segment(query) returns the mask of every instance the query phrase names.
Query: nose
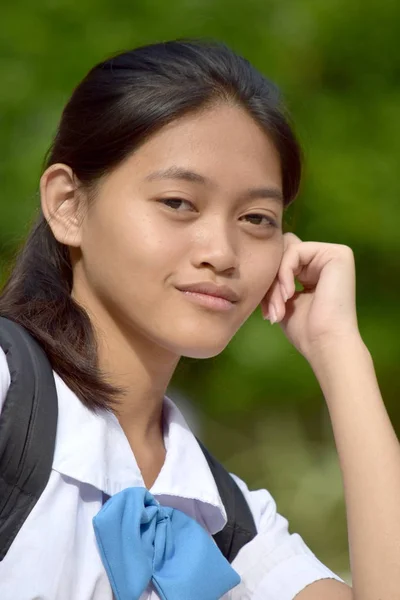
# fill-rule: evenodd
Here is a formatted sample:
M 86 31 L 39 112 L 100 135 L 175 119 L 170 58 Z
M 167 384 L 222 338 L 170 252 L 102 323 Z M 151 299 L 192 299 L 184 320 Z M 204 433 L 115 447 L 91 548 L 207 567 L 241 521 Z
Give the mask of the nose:
M 193 240 L 192 250 L 191 254 L 193 264 L 198 268 L 206 266 L 210 267 L 215 271 L 219 273 L 223 273 L 227 272 L 232 273 L 238 268 L 238 250 L 234 232 L 224 220 L 216 217 L 213 217 L 205 223 L 197 230 Z

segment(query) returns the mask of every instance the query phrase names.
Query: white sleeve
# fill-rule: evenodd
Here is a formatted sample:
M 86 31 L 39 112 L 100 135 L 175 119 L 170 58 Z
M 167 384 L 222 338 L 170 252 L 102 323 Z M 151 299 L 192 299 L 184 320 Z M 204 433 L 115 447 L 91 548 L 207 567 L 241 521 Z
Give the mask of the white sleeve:
M 310 584 L 318 580 L 332 578 L 342 582 L 343 580 L 322 564 L 306 545 L 301 536 L 295 533 L 290 534 L 288 530 L 288 521 L 278 513 L 275 501 L 267 490 L 250 491 L 245 483 L 235 475 L 231 474 L 244 495 L 253 515 L 258 533 L 255 538 L 242 548 L 232 563 L 232 567 L 238 572 L 243 582 L 231 592 L 230 600 L 237 600 L 245 598 L 250 600 L 293 600 L 298 593 Z
M 4 351 L 0 347 L 0 414 L 11 382 L 9 370 L 6 357 Z

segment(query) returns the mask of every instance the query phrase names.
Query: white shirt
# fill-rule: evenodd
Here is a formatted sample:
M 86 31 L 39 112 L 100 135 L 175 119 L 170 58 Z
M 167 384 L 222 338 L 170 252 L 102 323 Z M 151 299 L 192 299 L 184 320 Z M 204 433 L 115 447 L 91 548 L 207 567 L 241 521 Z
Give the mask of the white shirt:
M 130 486 L 146 487 L 127 439 L 116 417 L 105 410 L 95 414 L 84 406 L 55 372 L 59 411 L 55 452 L 50 479 L 43 493 L 17 535 L 6 556 L 0 564 L 0 600 L 112 600 L 113 594 L 97 548 L 92 519 L 102 507 L 102 492 L 113 495 Z M 287 520 L 276 512 L 276 503 L 267 490 L 249 491 L 245 483 L 232 474 L 243 492 L 252 512 L 258 532 L 257 536 L 240 550 L 232 565 L 242 578 L 241 583 L 224 596 L 222 600 L 292 600 L 301 590 L 314 581 L 326 578 L 342 580 L 319 561 L 298 534 L 289 534 Z M 213 534 L 222 529 L 226 522 L 226 513 L 207 462 L 194 436 L 179 410 L 170 399 L 165 398 L 165 436 L 166 460 L 150 491 L 160 503 L 183 511 Z M 4 352 L 0 348 L 0 411 L 10 384 L 10 376 Z M 160 598 L 150 584 L 140 600 L 155 600 Z

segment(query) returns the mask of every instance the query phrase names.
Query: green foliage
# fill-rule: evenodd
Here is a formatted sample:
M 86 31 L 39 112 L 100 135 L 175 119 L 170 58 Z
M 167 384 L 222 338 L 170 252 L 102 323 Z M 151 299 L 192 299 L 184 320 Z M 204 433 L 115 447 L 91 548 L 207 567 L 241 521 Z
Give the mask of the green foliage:
M 360 330 L 374 358 L 382 391 L 395 427 L 400 428 L 399 387 L 396 369 L 400 351 L 398 316 L 400 227 L 398 162 L 400 154 L 400 99 L 398 45 L 399 3 L 394 0 L 354 0 L 350 3 L 343 0 L 263 0 L 173 1 L 127 2 L 123 0 L 46 1 L 39 3 L 22 0 L 3 6 L 0 36 L 0 139 L 2 154 L 0 165 L 0 283 L 14 250 L 22 240 L 38 206 L 38 182 L 43 159 L 63 107 L 72 90 L 90 67 L 112 53 L 150 42 L 188 36 L 219 38 L 242 54 L 281 86 L 305 151 L 306 167 L 302 194 L 287 214 L 285 225 L 302 239 L 344 243 L 354 248 L 357 267 L 357 298 Z M 348 569 L 344 511 L 338 466 L 330 428 L 322 425 L 328 419 L 321 392 L 308 364 L 285 339 L 278 325 L 271 327 L 256 311 L 220 357 L 207 361 L 184 361 L 177 370 L 173 384 L 196 403 L 206 425 L 204 435 L 211 448 L 252 486 L 267 487 L 277 500 L 278 508 L 304 537 L 321 560 L 344 575 Z

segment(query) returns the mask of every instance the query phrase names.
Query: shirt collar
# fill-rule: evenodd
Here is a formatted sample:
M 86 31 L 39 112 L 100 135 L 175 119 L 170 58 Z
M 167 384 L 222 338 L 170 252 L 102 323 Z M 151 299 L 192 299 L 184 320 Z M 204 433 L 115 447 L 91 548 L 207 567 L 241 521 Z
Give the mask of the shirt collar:
M 67 386 L 58 375 L 54 373 L 58 397 L 59 412 L 53 469 L 66 476 L 91 485 L 111 496 L 128 487 L 144 486 L 143 479 L 128 441 L 115 415 L 104 410 L 90 411 Z M 173 506 L 177 504 L 182 511 L 186 508 L 183 499 L 192 501 L 197 518 L 213 534 L 222 529 L 227 521 L 226 511 L 220 497 L 217 486 L 202 450 L 180 411 L 171 399 L 164 397 L 164 441 L 166 449 L 166 460 L 150 492 L 164 504 Z

